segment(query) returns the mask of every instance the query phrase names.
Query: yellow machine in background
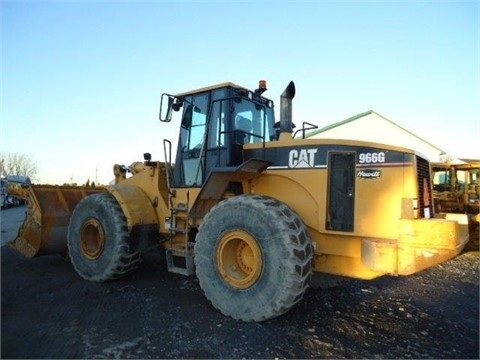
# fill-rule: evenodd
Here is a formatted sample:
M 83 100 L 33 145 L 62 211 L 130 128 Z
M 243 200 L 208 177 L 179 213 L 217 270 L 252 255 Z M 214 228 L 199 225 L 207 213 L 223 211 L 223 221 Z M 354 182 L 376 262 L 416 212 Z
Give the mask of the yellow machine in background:
M 160 109 L 160 121 L 171 121 L 173 112 L 181 112 L 177 152 L 173 160 L 171 141 L 164 140 L 165 161 L 152 161 L 150 154 L 144 154 L 144 161 L 125 166 L 114 165 L 116 184 L 100 188 L 84 188 L 32 186 L 30 190 L 31 201 L 27 217 L 12 246 L 28 257 L 45 254 L 68 252 L 75 270 L 86 280 L 104 281 L 119 277 L 136 267 L 142 253 L 159 244 L 166 248 L 168 271 L 187 275 L 195 273 L 207 298 L 224 314 L 244 321 L 260 321 L 283 314 L 301 299 L 308 286 L 313 271 L 365 279 L 370 279 L 387 274 L 409 275 L 453 257 L 462 250 L 465 240 L 460 237 L 458 222 L 434 217 L 429 162 L 411 150 L 373 143 L 342 140 L 305 139 L 305 132 L 312 127 L 305 122 L 298 132 L 304 135 L 297 139 L 293 133 L 292 108 L 295 87 L 292 81 L 281 95 L 279 123 L 275 121 L 272 101 L 262 96 L 267 87 L 261 82 L 254 92 L 229 82 L 176 95 L 163 94 Z
M 433 186 L 433 198 L 436 217 L 456 220 L 460 225 L 461 234 L 469 238 L 466 248 L 470 250 L 479 250 L 480 194 L 480 160 L 465 160 L 463 164 L 443 163 L 432 163 L 431 166 Z

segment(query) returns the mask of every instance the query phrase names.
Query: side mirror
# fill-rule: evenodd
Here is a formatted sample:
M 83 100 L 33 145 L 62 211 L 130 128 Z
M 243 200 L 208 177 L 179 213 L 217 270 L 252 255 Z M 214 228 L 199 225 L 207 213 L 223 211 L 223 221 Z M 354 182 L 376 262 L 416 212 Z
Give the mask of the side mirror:
M 172 118 L 172 112 L 174 104 L 174 100 L 175 98 L 171 95 L 164 93 L 161 98 L 160 108 L 159 115 L 159 120 L 163 122 L 170 122 Z

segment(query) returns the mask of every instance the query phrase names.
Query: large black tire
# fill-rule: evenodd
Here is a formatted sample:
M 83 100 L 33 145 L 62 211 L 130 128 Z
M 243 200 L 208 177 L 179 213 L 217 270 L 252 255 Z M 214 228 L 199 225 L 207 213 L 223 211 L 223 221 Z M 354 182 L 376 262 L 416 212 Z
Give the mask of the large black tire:
M 300 300 L 308 287 L 312 267 L 313 249 L 307 229 L 297 214 L 285 204 L 273 198 L 257 195 L 242 195 L 224 200 L 218 204 L 206 215 L 196 238 L 195 257 L 196 273 L 205 295 L 217 309 L 227 316 L 245 321 L 261 321 L 278 316 L 286 312 Z
M 104 193 L 90 195 L 80 201 L 75 208 L 70 220 L 68 231 L 68 248 L 71 261 L 77 273 L 84 279 L 97 282 L 101 282 L 121 277 L 135 268 L 140 260 L 140 253 L 131 243 L 127 225 L 127 221 L 119 204 L 112 195 Z

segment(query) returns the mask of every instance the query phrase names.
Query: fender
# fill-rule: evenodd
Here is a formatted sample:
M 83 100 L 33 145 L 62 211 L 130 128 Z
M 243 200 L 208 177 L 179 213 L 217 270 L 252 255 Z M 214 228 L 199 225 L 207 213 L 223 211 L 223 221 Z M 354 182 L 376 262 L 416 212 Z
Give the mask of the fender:
M 129 231 L 131 231 L 135 226 L 144 225 L 158 225 L 158 220 L 152 204 L 148 197 L 137 185 L 117 184 L 107 187 L 107 189 L 117 200 L 126 218 Z
M 260 176 L 273 162 L 257 159 L 249 159 L 237 167 L 214 168 L 209 175 L 203 186 L 190 211 L 190 216 L 197 218 L 203 218 L 214 205 L 221 201 L 228 185 L 232 181 L 241 182 L 251 180 Z
M 253 180 L 251 184 L 250 193 L 270 196 L 286 204 L 300 216 L 305 225 L 318 231 L 320 227 L 319 221 L 320 213 L 325 210 L 320 207 L 313 195 L 308 190 L 298 179 L 286 176 L 284 172 L 273 172 L 267 171 L 257 178 Z M 293 173 L 289 171 L 289 176 Z

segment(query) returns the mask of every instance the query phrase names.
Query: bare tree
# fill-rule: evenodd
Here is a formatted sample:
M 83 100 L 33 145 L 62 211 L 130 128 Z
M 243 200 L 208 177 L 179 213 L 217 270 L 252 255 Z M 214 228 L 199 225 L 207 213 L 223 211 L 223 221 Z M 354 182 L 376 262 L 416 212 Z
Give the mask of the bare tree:
M 1 168 L 0 175 L 4 176 L 11 175 L 16 175 L 25 176 L 29 177 L 33 183 L 36 179 L 38 169 L 37 165 L 34 161 L 32 156 L 27 155 L 18 153 L 10 153 L 4 154 L 0 154 Z

